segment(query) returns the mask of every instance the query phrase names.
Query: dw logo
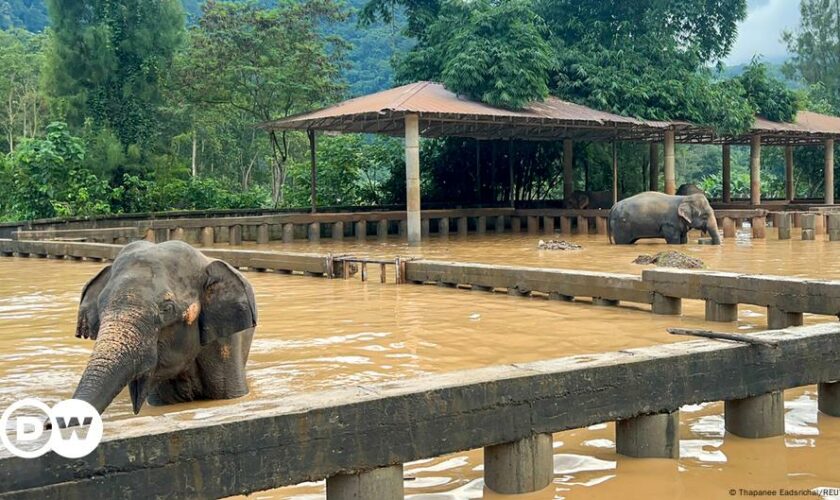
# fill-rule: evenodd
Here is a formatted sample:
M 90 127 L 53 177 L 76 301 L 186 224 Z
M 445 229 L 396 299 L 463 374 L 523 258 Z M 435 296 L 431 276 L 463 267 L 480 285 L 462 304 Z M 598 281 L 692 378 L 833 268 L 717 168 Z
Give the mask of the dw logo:
M 0 443 L 14 455 L 23 458 L 36 458 L 51 450 L 66 458 L 79 458 L 87 455 L 93 451 L 101 441 L 103 433 L 103 425 L 101 417 L 94 407 L 84 401 L 73 399 L 61 401 L 51 408 L 38 399 L 26 398 L 11 405 L 0 417 Z M 47 418 L 52 429 L 48 439 L 42 439 Z

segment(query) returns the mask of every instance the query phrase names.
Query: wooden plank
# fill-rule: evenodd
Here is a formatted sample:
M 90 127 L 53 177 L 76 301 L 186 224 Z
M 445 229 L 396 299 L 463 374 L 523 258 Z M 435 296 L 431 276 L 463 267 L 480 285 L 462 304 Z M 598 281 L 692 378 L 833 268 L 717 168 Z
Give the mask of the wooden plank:
M 230 496 L 322 479 L 341 473 L 353 473 L 522 439 L 537 433 L 549 433 L 648 414 L 670 412 L 686 404 L 747 398 L 778 390 L 840 379 L 840 326 L 825 324 L 750 335 L 778 343 L 775 349 L 732 342 L 702 340 L 528 363 L 497 366 L 283 398 L 266 405 L 254 400 L 217 405 L 212 415 L 196 420 L 193 409 L 137 419 L 105 423 L 105 438 L 95 453 L 80 459 L 68 460 L 51 453 L 35 459 L 20 459 L 0 450 L 0 497 L 29 498 L 95 498 L 118 491 L 121 498 Z

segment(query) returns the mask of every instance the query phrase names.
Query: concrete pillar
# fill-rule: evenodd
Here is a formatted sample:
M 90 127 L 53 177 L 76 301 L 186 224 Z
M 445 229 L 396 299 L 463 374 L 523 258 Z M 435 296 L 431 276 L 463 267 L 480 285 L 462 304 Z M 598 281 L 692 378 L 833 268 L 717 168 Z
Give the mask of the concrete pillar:
M 549 485 L 554 476 L 553 447 L 552 434 L 547 433 L 533 435 L 527 438 L 514 442 L 484 447 L 484 469 L 485 483 L 489 489 L 501 494 L 520 494 L 538 491 Z
M 781 212 L 776 214 L 776 219 L 778 227 L 778 238 L 781 240 L 785 240 L 790 239 L 791 233 L 792 218 L 790 213 Z
M 403 220 L 398 221 L 398 226 L 399 236 L 402 238 L 406 236 L 407 232 L 407 221 Z M 422 223 L 421 225 L 421 236 L 422 234 Z
M 369 499 L 386 500 L 402 500 L 404 496 L 403 465 L 395 465 L 355 474 L 341 474 L 327 478 L 326 483 L 326 500 L 365 500 Z
M 816 232 L 816 225 L 815 214 L 809 213 L 805 214 L 801 217 L 801 223 L 802 227 L 801 234 L 801 238 L 803 241 L 814 240 Z
M 728 144 L 722 144 L 722 203 L 731 203 L 731 146 Z
M 420 214 L 420 175 L 419 136 L 419 117 L 415 114 L 406 114 L 405 119 L 405 145 L 406 167 L 407 233 L 408 244 L 418 244 L 421 239 Z
M 423 218 L 421 222 L 421 237 L 424 238 L 428 238 L 430 234 L 430 219 L 428 218 Z
M 588 218 L 584 216 L 577 216 L 577 230 L 578 234 L 584 235 L 588 234 L 589 230 Z
M 314 222 L 309 224 L 308 229 L 308 237 L 309 241 L 314 242 L 319 241 L 320 237 L 320 223 Z
M 827 221 L 829 241 L 840 241 L 840 213 L 830 213 L 827 217 L 828 221 Z
M 835 417 L 840 417 L 840 381 L 833 382 L 821 383 L 818 386 L 818 410 L 826 414 Z
M 649 159 L 650 163 L 649 176 L 649 191 L 658 191 L 659 166 L 658 147 L 657 143 L 651 142 L 649 146 Z
M 495 229 L 496 233 L 504 233 L 505 229 L 505 217 L 500 215 L 496 217 Z
M 793 212 L 793 227 L 796 228 L 800 228 L 801 226 L 801 218 L 803 214 L 802 213 L 797 211 L 798 212 Z
M 332 224 L 331 233 L 331 239 L 343 239 L 344 235 L 344 222 L 339 221 Z
M 573 156 L 573 141 L 570 139 L 564 139 L 563 143 L 564 147 L 563 158 L 564 197 L 564 200 L 570 200 L 574 187 Z
M 815 235 L 823 235 L 826 233 L 825 220 L 825 214 L 821 213 L 815 213 Z
M 362 241 L 366 239 L 367 235 L 367 221 L 365 220 L 355 221 L 355 231 L 356 239 Z
M 560 216 L 560 228 L 562 234 L 572 234 L 572 223 L 571 225 L 572 218 L 569 216 Z
M 238 246 L 242 245 L 242 226 L 237 224 L 237 225 L 230 226 L 229 233 L 229 244 L 233 246 Z
M 441 217 L 438 222 L 438 234 L 442 236 L 448 236 L 450 231 L 449 218 L 445 217 Z
M 825 194 L 824 203 L 828 205 L 834 205 L 834 139 L 825 139 L 825 161 L 824 176 Z
M 665 193 L 672 195 L 676 194 L 675 152 L 675 134 L 673 130 L 666 130 L 664 134 L 664 159 L 665 181 Z
M 617 145 L 615 139 L 612 142 L 612 202 L 613 204 L 617 203 L 619 198 L 618 187 L 618 164 L 617 149 Z
M 521 218 L 517 216 L 512 216 L 511 219 L 511 229 L 512 233 L 517 234 L 521 233 Z
M 388 220 L 378 220 L 377 223 L 376 230 L 377 238 L 382 239 L 387 238 L 388 232 Z
M 753 239 L 764 239 L 766 236 L 766 218 L 766 215 L 756 216 L 751 219 L 751 223 L 753 236 L 752 235 Z
M 670 297 L 654 292 L 652 306 L 652 311 L 654 314 L 665 315 L 681 315 L 681 299 L 676 297 Z
M 257 229 L 257 244 L 268 244 L 270 240 L 270 228 L 268 224 L 260 224 Z
M 155 243 L 156 239 L 156 234 L 154 229 L 152 228 L 147 228 L 145 232 L 144 238 L 145 240 L 150 242 Z
M 184 241 L 185 239 L 185 232 L 184 228 L 180 227 L 178 227 L 171 230 L 169 239 L 172 240 Z
M 457 220 L 457 232 L 459 236 L 466 236 L 468 232 L 468 217 L 459 217 Z
M 786 145 L 784 154 L 785 158 L 785 191 L 786 195 L 785 197 L 787 201 L 791 201 L 795 198 L 794 169 L 794 164 L 793 145 Z
M 750 159 L 750 181 L 751 205 L 760 205 L 761 201 L 760 165 L 761 161 L 761 134 L 753 134 L 751 138 Z
M 294 224 L 288 223 L 283 224 L 283 236 L 282 238 L 284 243 L 289 243 L 293 242 L 295 236 L 294 233 Z
M 788 312 L 772 306 L 768 306 L 767 309 L 768 325 L 768 329 L 774 330 L 787 328 L 793 326 L 803 326 L 803 314 L 800 312 Z
M 723 235 L 725 239 L 732 238 L 736 238 L 736 227 L 735 220 L 729 217 L 723 217 L 722 223 Z
M 725 427 L 726 431 L 740 437 L 747 438 L 761 438 L 784 435 L 784 402 L 783 391 L 775 391 L 769 393 L 737 400 L 725 401 Z
M 529 234 L 535 234 L 539 232 L 539 218 L 536 216 L 527 216 L 527 230 Z
M 553 235 L 555 231 L 555 221 L 553 216 L 543 216 L 543 229 L 544 233 L 549 235 Z
M 629 419 L 617 421 L 615 426 L 616 436 L 616 453 L 623 455 L 638 458 L 679 458 L 679 410 L 673 412 L 650 415 L 644 415 Z
M 215 231 L 213 227 L 210 226 L 202 228 L 201 233 L 201 242 L 203 246 L 208 247 L 213 246 L 215 239 Z
M 607 229 L 608 219 L 605 217 L 599 217 L 601 216 L 595 218 L 596 226 L 596 230 L 597 234 L 602 235 L 607 235 L 608 233 Z
M 476 226 L 476 230 L 478 234 L 485 234 L 486 232 L 487 220 L 486 216 L 479 216 L 477 217 Z
M 705 317 L 706 321 L 721 322 L 733 322 L 738 320 L 738 304 L 730 304 L 720 303 L 713 300 L 706 300 L 705 305 Z

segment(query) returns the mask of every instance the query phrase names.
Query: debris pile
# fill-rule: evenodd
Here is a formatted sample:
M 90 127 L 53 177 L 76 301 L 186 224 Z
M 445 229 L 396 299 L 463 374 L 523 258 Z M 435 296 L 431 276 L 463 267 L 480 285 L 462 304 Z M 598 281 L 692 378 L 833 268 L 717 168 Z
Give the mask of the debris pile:
M 539 240 L 538 247 L 539 249 L 548 250 L 578 250 L 582 248 L 580 245 L 562 240 L 550 240 L 546 241 L 542 240 Z
M 705 265 L 702 260 L 676 251 L 668 251 L 658 253 L 654 255 L 640 255 L 632 262 L 641 265 L 648 265 L 653 264 L 659 267 L 670 267 L 682 269 L 704 269 Z

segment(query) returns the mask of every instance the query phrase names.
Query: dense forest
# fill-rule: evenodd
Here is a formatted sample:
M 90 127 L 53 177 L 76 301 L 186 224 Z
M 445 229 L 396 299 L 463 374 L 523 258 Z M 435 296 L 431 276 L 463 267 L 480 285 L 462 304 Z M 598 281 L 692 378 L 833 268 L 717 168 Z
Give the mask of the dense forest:
M 266 133 L 254 125 L 421 78 L 443 82 L 450 90 L 499 107 L 517 108 L 552 95 L 600 109 L 643 118 L 692 120 L 728 134 L 748 130 L 756 113 L 778 120 L 791 120 L 800 108 L 836 113 L 840 104 L 840 73 L 838 0 L 801 0 L 802 25 L 783 36 L 793 57 L 783 65 L 754 62 L 737 68 L 724 68 L 720 62 L 730 50 L 746 11 L 745 0 L 644 3 L 624 1 L 538 0 L 291 0 L 287 1 L 111 0 L 0 0 L 0 211 L 1 219 L 12 219 L 192 208 L 289 207 L 309 205 L 308 144 L 304 133 Z M 319 205 L 389 204 L 404 198 L 402 145 L 397 139 L 342 134 L 319 138 Z M 475 150 L 482 148 L 481 179 L 505 178 L 507 148 L 493 142 L 452 139 L 422 141 L 423 200 L 491 203 L 508 194 L 494 189 L 475 190 Z M 517 200 L 556 198 L 562 191 L 562 148 L 557 144 L 516 141 Z M 720 148 L 682 145 L 678 149 L 678 182 L 697 182 L 714 195 L 720 192 Z M 611 185 L 609 144 L 576 143 L 576 189 L 602 189 Z M 643 190 L 648 159 L 645 144 L 619 144 L 620 188 L 624 194 Z M 822 191 L 820 148 L 797 149 L 797 195 L 806 196 Z M 762 190 L 770 196 L 782 194 L 783 161 L 777 148 L 766 148 Z M 737 196 L 748 192 L 747 150 L 733 147 L 733 193 Z

